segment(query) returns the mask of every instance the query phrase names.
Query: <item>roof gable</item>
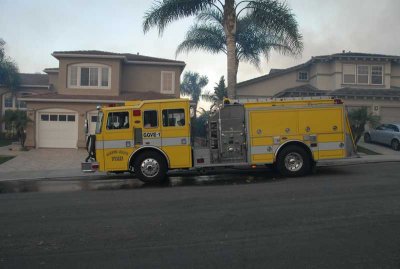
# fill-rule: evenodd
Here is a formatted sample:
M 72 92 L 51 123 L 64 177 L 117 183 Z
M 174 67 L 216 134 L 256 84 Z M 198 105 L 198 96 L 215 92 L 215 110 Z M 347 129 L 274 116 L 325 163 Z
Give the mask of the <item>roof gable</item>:
M 58 59 L 64 57 L 76 57 L 99 58 L 103 58 L 118 59 L 123 60 L 127 63 L 133 62 L 140 63 L 140 62 L 147 63 L 155 63 L 153 64 L 160 63 L 158 64 L 165 63 L 169 63 L 179 65 L 185 65 L 184 61 L 178 61 L 169 59 L 153 57 L 136 54 L 126 53 L 117 53 L 104 51 L 94 50 L 80 50 L 76 51 L 56 51 L 51 54 Z

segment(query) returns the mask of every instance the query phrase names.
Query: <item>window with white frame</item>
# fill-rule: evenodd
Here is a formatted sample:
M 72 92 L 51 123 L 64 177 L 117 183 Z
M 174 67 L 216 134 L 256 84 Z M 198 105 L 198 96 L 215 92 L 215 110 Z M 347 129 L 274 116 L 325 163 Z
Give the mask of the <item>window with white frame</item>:
M 374 85 L 383 85 L 383 65 L 368 65 L 362 64 L 358 65 L 354 64 L 343 64 L 343 83 L 346 84 Z
M 344 64 L 343 67 L 343 83 L 346 84 L 355 84 L 356 82 L 356 65 L 354 64 Z
M 14 100 L 12 95 L 11 94 L 8 94 L 4 95 L 4 108 L 13 108 L 14 106 Z
M 308 80 L 308 72 L 304 71 L 300 71 L 299 73 L 298 71 L 298 80 L 304 81 Z
M 161 74 L 161 93 L 173 94 L 175 91 L 175 72 L 171 71 L 162 71 Z
M 111 89 L 111 69 L 109 66 L 98 64 L 76 64 L 68 66 L 68 88 L 90 88 Z
M 14 96 L 10 93 L 8 93 L 3 95 L 3 110 L 15 110 L 17 109 L 24 110 L 27 108 L 26 105 L 26 103 L 27 102 L 18 100 L 17 96 Z M 20 94 L 23 95 L 24 95 L 24 93 Z
M 368 84 L 369 82 L 369 66 L 367 65 L 357 65 L 357 83 L 360 84 Z
M 375 65 L 371 66 L 371 84 L 376 85 L 382 85 L 383 83 L 383 66 L 379 65 Z

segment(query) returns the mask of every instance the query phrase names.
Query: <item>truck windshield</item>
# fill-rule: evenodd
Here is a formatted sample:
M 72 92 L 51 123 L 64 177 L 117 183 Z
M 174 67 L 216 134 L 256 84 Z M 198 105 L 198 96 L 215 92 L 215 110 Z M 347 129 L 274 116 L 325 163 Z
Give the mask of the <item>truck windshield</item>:
M 103 118 L 103 112 L 100 111 L 98 115 L 97 121 L 96 124 L 96 128 L 95 132 L 96 134 L 100 134 L 101 133 L 101 129 Z

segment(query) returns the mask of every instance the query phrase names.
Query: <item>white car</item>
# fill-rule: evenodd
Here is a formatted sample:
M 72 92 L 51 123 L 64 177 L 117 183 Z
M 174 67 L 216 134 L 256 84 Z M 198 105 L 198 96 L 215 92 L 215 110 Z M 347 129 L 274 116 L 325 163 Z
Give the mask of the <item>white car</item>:
M 368 143 L 374 142 L 391 146 L 392 150 L 400 150 L 400 124 L 383 124 L 374 129 L 370 130 L 365 133 L 364 136 L 364 140 L 367 144 Z

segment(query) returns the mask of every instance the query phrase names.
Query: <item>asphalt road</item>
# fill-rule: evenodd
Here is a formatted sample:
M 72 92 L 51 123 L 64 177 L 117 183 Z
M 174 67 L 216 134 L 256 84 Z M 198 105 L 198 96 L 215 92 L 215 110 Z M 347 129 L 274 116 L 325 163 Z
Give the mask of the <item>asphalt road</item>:
M 50 181 L 18 185 L 0 186 L 0 245 L 0 268 L 336 268 L 400 268 L 400 163 L 386 163 L 340 167 L 320 168 L 317 174 L 308 177 L 291 179 L 279 178 L 269 172 L 190 177 L 184 178 L 172 177 L 169 184 L 158 186 L 141 185 L 134 180 L 104 180 L 100 182 Z

